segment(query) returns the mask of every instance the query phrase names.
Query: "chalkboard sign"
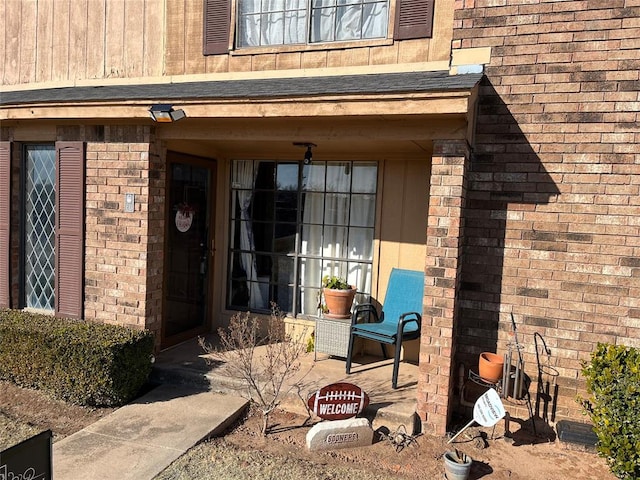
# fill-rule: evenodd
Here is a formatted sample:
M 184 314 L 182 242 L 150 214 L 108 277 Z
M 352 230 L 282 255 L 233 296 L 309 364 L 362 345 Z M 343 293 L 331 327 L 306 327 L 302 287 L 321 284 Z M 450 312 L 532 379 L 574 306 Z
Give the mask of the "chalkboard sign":
M 0 480 L 52 480 L 52 466 L 51 451 L 52 433 L 50 429 L 5 450 L 0 453 Z

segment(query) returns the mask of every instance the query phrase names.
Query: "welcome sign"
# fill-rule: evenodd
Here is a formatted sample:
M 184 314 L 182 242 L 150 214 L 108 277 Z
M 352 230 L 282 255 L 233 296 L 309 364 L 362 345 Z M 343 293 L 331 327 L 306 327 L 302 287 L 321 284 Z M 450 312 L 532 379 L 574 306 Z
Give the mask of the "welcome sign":
M 321 418 L 327 420 L 341 420 L 354 417 L 363 411 L 369 405 L 369 396 L 359 386 L 345 382 L 341 382 L 328 385 L 313 393 L 308 399 L 307 403 L 310 410 Z
M 5 450 L 0 453 L 0 480 L 24 479 L 33 480 L 52 480 L 52 460 L 51 451 L 52 433 L 50 429 Z

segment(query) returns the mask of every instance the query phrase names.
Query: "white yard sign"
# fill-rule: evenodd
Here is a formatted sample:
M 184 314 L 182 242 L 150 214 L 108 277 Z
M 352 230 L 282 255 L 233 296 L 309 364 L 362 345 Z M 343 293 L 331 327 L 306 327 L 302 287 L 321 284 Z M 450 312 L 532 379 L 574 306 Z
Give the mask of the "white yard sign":
M 495 425 L 498 421 L 504 417 L 506 413 L 502 402 L 499 396 L 495 390 L 489 389 L 475 402 L 473 413 L 473 419 L 465 426 L 453 437 L 447 442 L 450 443 L 465 430 L 475 422 L 485 427 L 490 427 Z

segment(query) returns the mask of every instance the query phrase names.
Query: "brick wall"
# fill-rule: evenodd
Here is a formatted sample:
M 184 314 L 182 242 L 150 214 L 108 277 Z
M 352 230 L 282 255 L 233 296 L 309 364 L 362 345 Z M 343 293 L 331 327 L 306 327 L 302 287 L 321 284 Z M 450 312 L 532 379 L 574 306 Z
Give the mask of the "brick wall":
M 164 187 L 165 170 L 159 156 L 152 131 L 149 127 L 122 126 L 105 126 L 103 136 L 95 141 L 88 141 L 86 148 L 86 220 L 85 271 L 85 318 L 99 321 L 149 329 L 156 332 L 159 341 L 161 307 L 163 243 Z M 124 212 L 125 193 L 135 194 L 135 210 L 131 213 Z
M 532 393 L 534 400 L 537 374 L 534 333 L 539 333 L 551 350 L 550 363 L 559 372 L 557 416 L 582 419 L 575 397 L 585 388 L 580 368 L 598 341 L 640 347 L 640 55 L 640 2 L 636 0 L 570 1 L 462 0 L 456 2 L 453 48 L 492 47 L 492 54 L 480 92 L 478 118 L 469 175 L 469 196 L 465 214 L 466 230 L 456 362 L 476 367 L 478 355 L 483 350 L 504 352 L 507 342 L 513 341 L 511 313 L 517 326 L 518 339 L 525 348 L 526 373 L 533 378 Z
M 429 205 L 427 233 L 427 257 L 425 269 L 426 278 L 424 314 L 422 322 L 417 403 L 417 411 L 422 421 L 423 431 L 440 435 L 445 434 L 452 401 L 454 345 L 453 340 L 457 335 L 455 319 L 459 309 L 455 292 L 459 289 L 461 264 L 460 259 L 464 233 L 463 205 L 467 187 L 468 146 L 466 142 L 440 140 L 434 142 L 430 182 Z

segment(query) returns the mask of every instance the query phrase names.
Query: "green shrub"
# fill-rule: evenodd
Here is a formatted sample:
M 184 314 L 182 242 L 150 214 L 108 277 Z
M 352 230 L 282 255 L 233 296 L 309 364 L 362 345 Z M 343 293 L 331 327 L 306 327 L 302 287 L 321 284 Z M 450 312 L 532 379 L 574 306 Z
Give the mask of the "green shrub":
M 57 318 L 45 315 L 11 310 L 0 310 L 0 379 L 8 380 L 25 387 L 41 389 L 58 398 L 77 404 L 95 406 L 116 406 L 124 404 L 136 396 L 148 379 L 151 368 L 151 357 L 153 350 L 153 335 L 147 331 L 139 331 L 120 326 Z
M 593 398 L 582 402 L 591 418 L 598 440 L 597 449 L 600 456 L 605 457 L 612 473 L 620 479 L 640 479 L 640 350 L 629 347 L 600 344 L 592 354 L 591 361 L 584 363 L 582 372 L 586 379 L 588 391 Z

